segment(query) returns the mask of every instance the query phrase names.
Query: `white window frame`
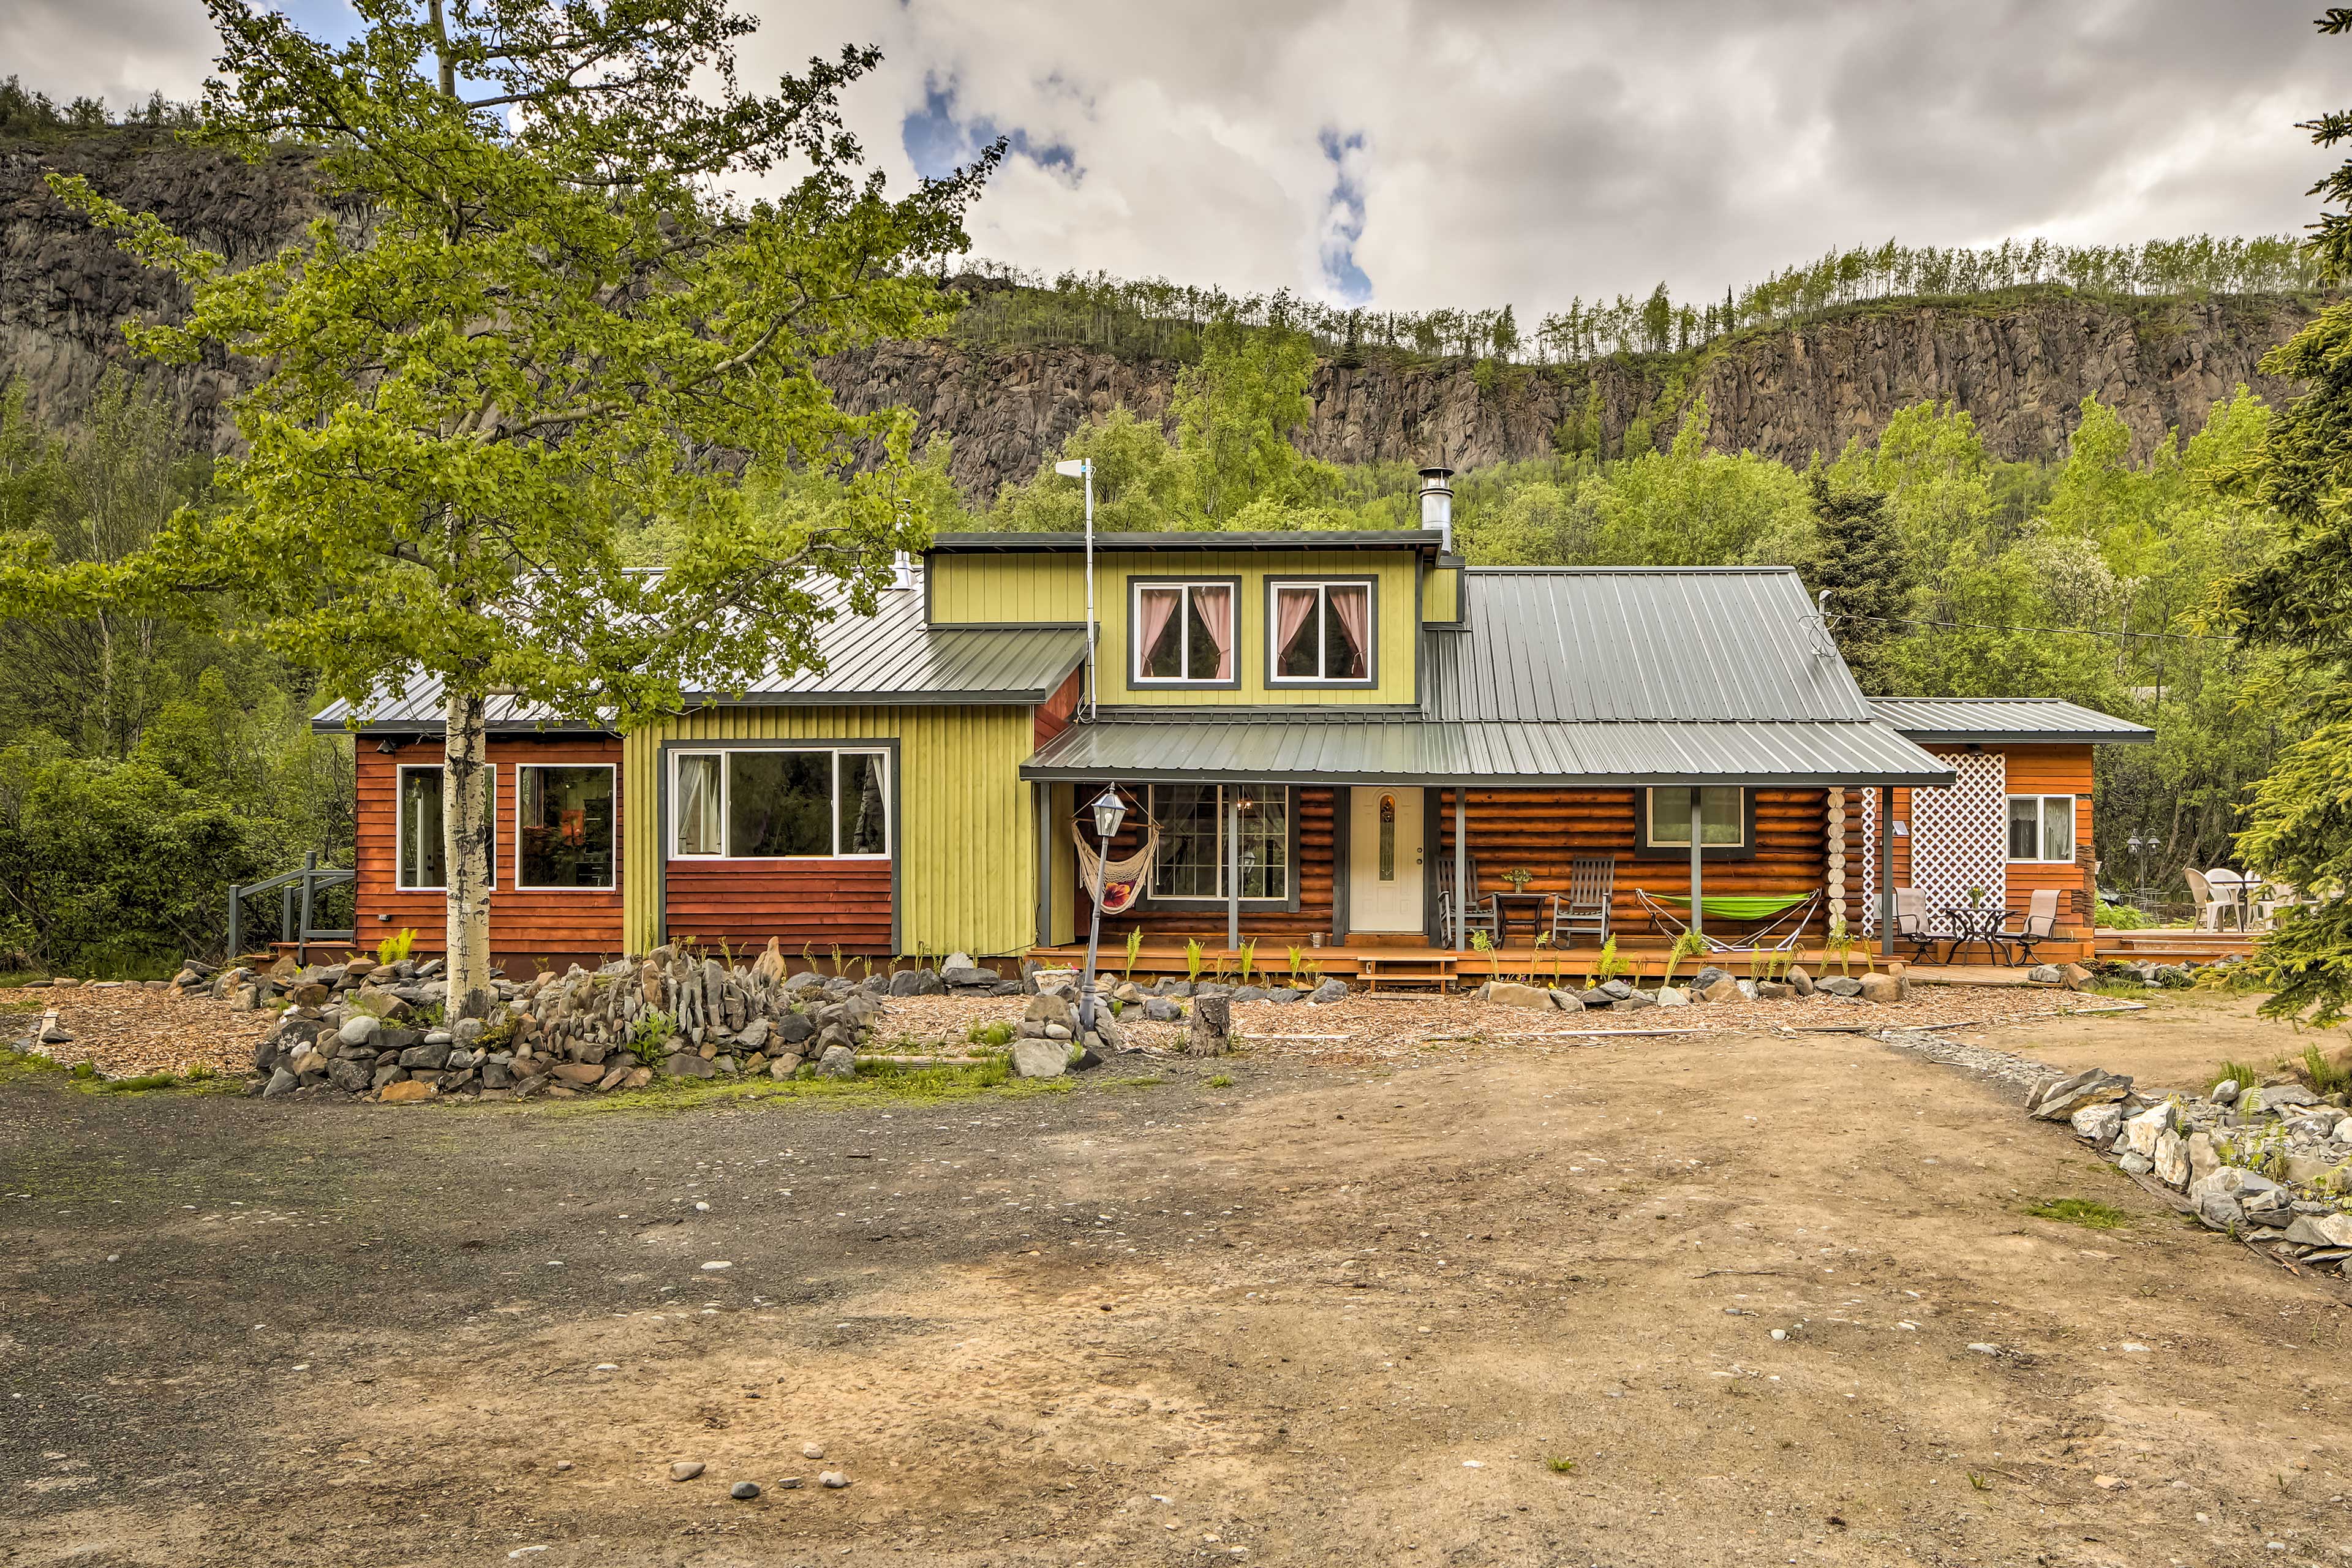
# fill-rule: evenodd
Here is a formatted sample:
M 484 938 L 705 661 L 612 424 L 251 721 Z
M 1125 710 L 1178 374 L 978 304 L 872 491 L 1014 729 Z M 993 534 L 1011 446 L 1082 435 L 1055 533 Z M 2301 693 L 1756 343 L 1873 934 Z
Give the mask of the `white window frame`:
M 518 820 L 513 850 L 514 858 L 512 886 L 515 891 L 541 891 L 609 895 L 618 891 L 620 876 L 619 834 L 620 830 L 617 766 L 610 763 L 515 763 Z M 547 769 L 600 769 L 613 775 L 614 834 L 612 881 L 600 887 L 527 884 L 523 879 L 523 825 L 520 817 L 524 797 L 523 774 L 530 771 Z
M 1660 788 L 1690 788 L 1701 792 L 1702 802 L 1705 790 L 1712 789 L 1730 789 L 1735 792 L 1736 819 L 1739 835 L 1729 842 L 1704 841 L 1702 850 L 1717 851 L 1744 850 L 1748 847 L 1748 801 L 1745 785 L 1675 785 L 1671 786 L 1643 786 L 1641 808 L 1644 812 L 1643 837 L 1654 850 L 1687 851 L 1690 847 L 1687 837 L 1662 840 L 1657 836 L 1658 820 L 1655 815 L 1655 796 Z M 1689 830 L 1686 813 L 1676 824 L 1685 836 Z
M 1273 792 L 1283 804 L 1284 883 L 1280 893 L 1242 895 L 1243 906 L 1289 905 L 1297 877 L 1296 856 L 1292 854 L 1297 803 L 1289 784 L 1219 783 L 1194 786 L 1216 791 L 1216 822 L 1215 858 L 1217 891 L 1213 894 L 1163 894 L 1146 889 L 1147 896 L 1152 902 L 1167 906 L 1205 907 L 1231 902 L 1223 881 L 1229 868 L 1226 834 L 1231 816 L 1231 791 L 1242 787 Z M 1158 790 L 1168 785 L 1155 784 L 1147 786 L 1146 816 L 1159 821 Z
M 896 834 L 893 761 L 889 748 L 877 744 L 816 745 L 760 745 L 730 747 L 685 747 L 672 752 L 668 773 L 668 819 L 663 826 L 670 859 L 701 861 L 730 860 L 747 863 L 830 860 L 887 861 L 895 854 Z M 828 855 L 757 856 L 737 857 L 725 847 L 717 853 L 687 854 L 678 849 L 679 770 L 686 758 L 719 757 L 719 816 L 721 846 L 731 845 L 731 759 L 738 755 L 764 755 L 783 753 L 821 753 L 830 756 L 833 808 L 829 816 L 835 851 Z M 845 755 L 879 758 L 883 769 L 884 849 L 878 852 L 843 853 L 840 848 L 841 760 Z
M 431 763 L 401 763 L 395 765 L 394 794 L 395 843 L 394 890 L 401 892 L 447 892 L 447 882 L 434 884 L 410 883 L 404 880 L 409 834 L 404 805 L 404 779 L 410 773 L 425 773 L 444 777 L 444 809 L 446 821 L 446 764 L 438 762 Z M 485 770 L 490 842 L 488 888 L 496 889 L 498 812 L 498 763 L 485 763 Z
M 1379 668 L 1377 658 L 1379 596 L 1376 578 L 1355 577 L 1323 579 L 1296 578 L 1268 578 L 1265 605 L 1266 680 L 1269 686 L 1328 688 L 1368 688 L 1376 684 Z M 1366 675 L 1353 678 L 1333 677 L 1321 672 L 1328 651 L 1326 617 L 1329 616 L 1329 592 L 1336 588 L 1361 589 L 1366 595 L 1367 614 L 1364 657 Z M 1280 624 L 1278 605 L 1285 591 L 1315 591 L 1318 595 L 1316 641 L 1318 672 L 1313 675 L 1286 676 L 1279 673 L 1282 649 L 1276 645 Z
M 1130 683 L 1137 687 L 1206 687 L 1222 689 L 1240 686 L 1243 584 L 1233 578 L 1165 579 L 1134 578 L 1129 580 L 1129 636 L 1130 646 Z M 1191 674 L 1192 652 L 1189 636 L 1191 595 L 1202 589 L 1218 589 L 1229 595 L 1234 607 L 1232 665 L 1234 674 L 1227 678 Z M 1150 676 L 1143 672 L 1149 651 L 1140 637 L 1140 598 L 1146 591 L 1181 593 L 1176 624 L 1186 633 L 1183 642 L 1186 673 L 1176 676 Z
M 2007 856 L 2010 864 L 2072 865 L 2075 863 L 2075 850 L 2079 849 L 2079 804 L 2075 795 L 2064 793 L 2048 794 L 2011 794 L 2005 798 L 2003 826 L 2005 855 L 2009 847 L 2009 832 L 2011 822 L 2010 803 L 2021 800 L 2031 800 L 2036 803 L 2034 816 L 2035 855 L 2029 857 Z M 2064 801 L 2068 805 L 2070 853 L 2063 858 L 2052 858 L 2047 855 L 2047 806 L 2053 801 Z

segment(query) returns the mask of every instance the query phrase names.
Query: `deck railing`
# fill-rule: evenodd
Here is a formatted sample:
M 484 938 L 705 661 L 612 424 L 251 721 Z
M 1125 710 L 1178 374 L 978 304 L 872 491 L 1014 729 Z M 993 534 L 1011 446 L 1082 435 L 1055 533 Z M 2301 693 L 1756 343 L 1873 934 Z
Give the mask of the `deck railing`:
M 302 868 L 252 884 L 228 887 L 227 955 L 233 963 L 241 951 L 243 906 L 246 898 L 275 890 L 280 894 L 279 942 L 296 945 L 298 961 L 307 962 L 307 947 L 313 942 L 349 944 L 355 939 L 355 929 L 320 930 L 312 924 L 320 891 L 355 882 L 356 872 L 350 868 L 319 867 L 316 851 L 306 853 Z

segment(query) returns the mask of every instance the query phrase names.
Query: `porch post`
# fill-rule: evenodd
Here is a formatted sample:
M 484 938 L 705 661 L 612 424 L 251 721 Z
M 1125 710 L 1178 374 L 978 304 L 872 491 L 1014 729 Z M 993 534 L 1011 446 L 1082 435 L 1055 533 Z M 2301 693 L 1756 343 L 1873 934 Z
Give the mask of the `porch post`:
M 1454 788 L 1454 906 L 1455 919 L 1452 942 L 1455 951 L 1467 950 L 1467 902 L 1470 892 L 1468 881 L 1466 843 L 1466 791 L 1458 782 Z
M 1054 786 L 1050 783 L 1035 782 L 1032 786 L 1035 809 L 1037 850 L 1037 890 L 1035 945 L 1042 947 L 1050 943 L 1052 930 L 1053 894 L 1052 882 L 1053 849 L 1051 805 Z
M 1693 784 L 1689 795 L 1690 874 L 1691 929 L 1694 932 L 1703 932 L 1703 914 L 1702 906 L 1703 886 L 1702 869 L 1703 826 L 1702 796 L 1700 786 Z
M 1879 833 L 1880 874 L 1878 881 L 1879 921 L 1882 955 L 1892 958 L 1895 952 L 1893 866 L 1894 810 L 1895 790 L 1891 784 L 1880 785 Z
M 1235 785 L 1231 793 L 1227 814 L 1227 879 L 1228 949 L 1236 950 L 1240 947 L 1240 787 Z

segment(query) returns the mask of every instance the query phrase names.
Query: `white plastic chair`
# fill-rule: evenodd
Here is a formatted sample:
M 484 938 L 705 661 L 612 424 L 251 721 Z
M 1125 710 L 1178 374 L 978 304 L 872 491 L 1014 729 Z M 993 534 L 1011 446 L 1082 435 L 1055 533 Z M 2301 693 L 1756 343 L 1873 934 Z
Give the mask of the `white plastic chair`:
M 2207 874 L 2193 868 L 2185 868 L 2183 873 L 2190 891 L 2195 910 L 2193 929 L 2218 931 L 2220 914 L 2223 906 L 2209 879 Z
M 2205 875 L 2213 895 L 2241 931 L 2246 928 L 2248 915 L 2247 903 L 2249 897 L 2260 885 L 2238 871 L 2224 867 L 2207 869 Z M 2219 930 L 2219 910 L 2215 929 Z

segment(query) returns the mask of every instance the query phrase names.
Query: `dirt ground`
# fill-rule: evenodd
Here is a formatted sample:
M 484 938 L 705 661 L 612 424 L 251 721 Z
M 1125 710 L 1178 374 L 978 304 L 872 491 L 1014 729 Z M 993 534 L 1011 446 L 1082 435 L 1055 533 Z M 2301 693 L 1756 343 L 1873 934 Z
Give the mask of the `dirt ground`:
M 0 1563 L 1097 1564 L 1214 1563 L 2337 1564 L 2348 1555 L 2344 1286 L 2293 1278 L 2231 1240 L 2186 1226 L 2126 1179 L 1969 1076 L 1854 1036 L 1705 1037 L 1432 1053 L 1425 1062 L 1335 1068 L 1276 1058 L 1155 1065 L 1156 1083 L 1097 1075 L 1067 1091 L 850 1106 L 739 1101 L 681 1111 L 551 1106 L 397 1109 L 186 1094 L 89 1095 L 41 1073 L 0 1087 Z M 2192 996 L 2144 1015 L 2034 1022 L 1985 1037 L 2022 1053 L 2177 1079 L 2287 1036 L 2233 1001 Z M 2031 1201 L 2095 1198 L 2131 1216 L 2104 1232 L 2029 1217 Z

